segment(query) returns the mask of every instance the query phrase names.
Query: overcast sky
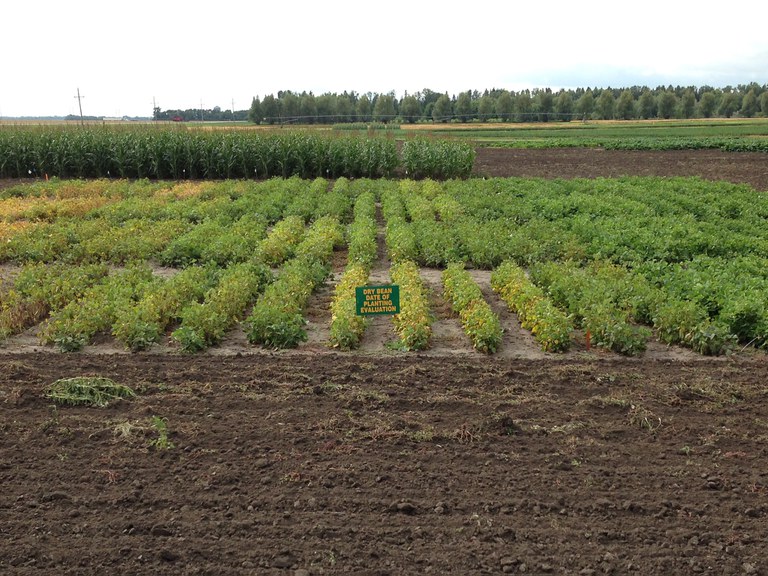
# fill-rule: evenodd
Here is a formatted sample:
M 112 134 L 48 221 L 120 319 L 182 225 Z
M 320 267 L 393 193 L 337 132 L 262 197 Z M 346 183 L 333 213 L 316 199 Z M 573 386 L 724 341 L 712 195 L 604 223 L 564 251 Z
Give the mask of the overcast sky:
M 427 88 L 453 95 L 465 90 L 542 88 L 621 87 L 636 85 L 731 85 L 768 82 L 768 1 L 715 2 L 679 0 L 640 0 L 636 2 L 589 0 L 535 2 L 531 0 L 430 2 L 415 0 L 236 1 L 158 0 L 105 1 L 71 0 L 6 0 L 0 7 L 0 117 L 78 114 L 76 92 L 79 87 L 85 116 L 151 116 L 153 101 L 163 109 L 208 108 L 246 109 L 254 96 L 263 97 L 281 90 L 322 92 L 395 92 L 398 97 Z

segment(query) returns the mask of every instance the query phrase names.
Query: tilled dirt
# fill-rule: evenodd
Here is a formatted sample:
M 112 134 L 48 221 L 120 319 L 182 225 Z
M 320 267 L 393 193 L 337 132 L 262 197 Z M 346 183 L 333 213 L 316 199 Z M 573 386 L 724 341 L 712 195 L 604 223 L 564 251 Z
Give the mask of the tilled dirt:
M 768 536 L 768 361 L 764 352 L 709 359 L 652 342 L 646 355 L 632 360 L 587 347 L 577 336 L 573 351 L 564 355 L 542 354 L 488 290 L 483 272 L 473 272 L 507 329 L 499 356 L 489 357 L 472 351 L 438 290 L 438 271 L 423 270 L 436 314 L 435 346 L 428 353 L 400 353 L 387 346 L 394 337 L 388 319 L 376 318 L 361 352 L 337 353 L 325 345 L 332 282 L 310 302 L 310 340 L 294 352 L 254 349 L 237 329 L 208 354 L 182 356 L 167 342 L 148 353 L 128 354 L 106 336 L 79 354 L 62 354 L 40 346 L 31 330 L 4 347 L 0 359 L 0 574 L 286 574 L 304 576 L 311 574 L 768 574 L 764 544 Z M 706 153 L 667 153 L 659 163 L 651 153 L 588 151 L 478 151 L 478 171 L 484 175 L 573 177 L 643 173 L 687 174 L 698 161 L 698 175 L 748 183 L 766 190 L 765 155 L 728 155 L 719 173 Z M 138 395 L 105 408 L 56 406 L 44 393 L 56 378 L 101 375 L 132 387 Z M 340 257 L 333 265 L 337 275 L 344 265 Z
M 0 536 L 0 572 L 7 574 L 486 574 L 509 573 L 607 574 L 764 574 L 768 568 L 763 548 L 768 532 L 768 367 L 764 357 L 696 363 L 637 360 L 539 360 L 292 352 L 249 356 L 91 355 L 17 354 L 0 357 Z M 139 395 L 106 408 L 56 407 L 44 396 L 45 386 L 60 377 L 102 375 L 132 386 Z M 152 417 L 166 419 L 170 448 L 157 446 L 160 435 Z
M 748 183 L 761 192 L 768 190 L 768 153 L 736 153 L 713 150 L 648 151 L 625 151 L 582 148 L 536 149 L 478 148 L 473 173 L 478 176 L 502 177 L 585 178 L 631 176 L 698 176 L 710 180 L 722 180 L 737 183 Z

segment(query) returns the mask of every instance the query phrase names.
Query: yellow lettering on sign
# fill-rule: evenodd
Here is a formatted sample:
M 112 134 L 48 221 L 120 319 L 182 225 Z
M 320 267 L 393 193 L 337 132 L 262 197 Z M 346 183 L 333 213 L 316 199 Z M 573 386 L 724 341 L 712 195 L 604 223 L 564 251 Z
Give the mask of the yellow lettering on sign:
M 396 308 L 391 301 L 391 296 L 392 290 L 388 289 L 376 288 L 378 289 L 365 291 L 365 301 L 361 310 L 362 313 L 368 313 L 372 314 L 377 313 L 395 312 Z
M 383 294 L 366 294 L 366 302 L 380 302 L 387 301 L 387 302 L 391 301 L 391 295 Z
M 361 310 L 362 313 L 374 313 L 395 312 L 396 310 L 395 306 L 388 304 L 382 304 L 380 305 L 371 305 L 373 306 L 364 305 Z

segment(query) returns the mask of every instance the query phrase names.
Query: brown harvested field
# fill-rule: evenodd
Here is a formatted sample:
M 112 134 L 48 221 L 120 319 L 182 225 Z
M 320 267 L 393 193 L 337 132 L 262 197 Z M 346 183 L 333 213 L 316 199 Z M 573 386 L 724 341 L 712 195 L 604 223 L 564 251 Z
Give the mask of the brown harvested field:
M 36 344 L 33 333 L 22 334 L 0 352 L 0 574 L 54 574 L 502 574 L 768 574 L 764 543 L 768 535 L 768 358 L 763 351 L 710 359 L 656 344 L 642 357 L 629 359 L 586 347 L 577 340 L 574 351 L 564 355 L 540 354 L 507 312 L 501 355 L 491 358 L 472 351 L 436 291 L 432 300 L 437 319 L 434 349 L 422 354 L 390 351 L 385 344 L 393 336 L 385 318 L 374 320 L 361 352 L 337 353 L 324 346 L 330 286 L 311 301 L 310 340 L 297 351 L 253 351 L 237 331 L 209 353 L 185 357 L 166 345 L 150 353 L 124 354 L 107 338 L 77 354 L 58 354 Z M 593 177 L 629 174 L 690 175 L 748 183 L 768 190 L 767 158 L 763 155 L 704 152 L 612 152 L 592 150 L 480 150 L 476 173 L 487 176 Z M 56 407 L 44 396 L 45 387 L 57 378 L 97 374 L 134 387 L 139 396 L 104 408 Z M 162 432 L 155 417 L 166 419 L 170 448 L 157 447 Z M 434 286 L 435 271 L 425 270 L 422 278 Z

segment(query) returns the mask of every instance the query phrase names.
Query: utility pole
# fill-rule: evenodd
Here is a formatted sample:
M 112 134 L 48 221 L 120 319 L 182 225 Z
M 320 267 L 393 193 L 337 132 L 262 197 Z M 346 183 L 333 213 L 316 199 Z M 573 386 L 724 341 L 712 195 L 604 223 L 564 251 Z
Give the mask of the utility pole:
M 204 119 L 203 106 L 203 102 L 201 98 L 200 103 L 200 120 L 203 121 Z
M 83 116 L 81 100 L 85 96 L 81 96 L 78 86 L 77 90 L 77 94 L 75 97 L 78 101 L 80 115 L 81 121 L 81 125 L 84 126 L 84 120 Z
M 153 95 L 153 120 L 156 121 L 158 120 L 156 113 L 157 108 L 156 105 L 155 97 Z
M 232 106 L 231 111 L 232 109 L 232 119 L 234 122 L 235 118 L 234 101 L 233 97 L 231 101 Z

